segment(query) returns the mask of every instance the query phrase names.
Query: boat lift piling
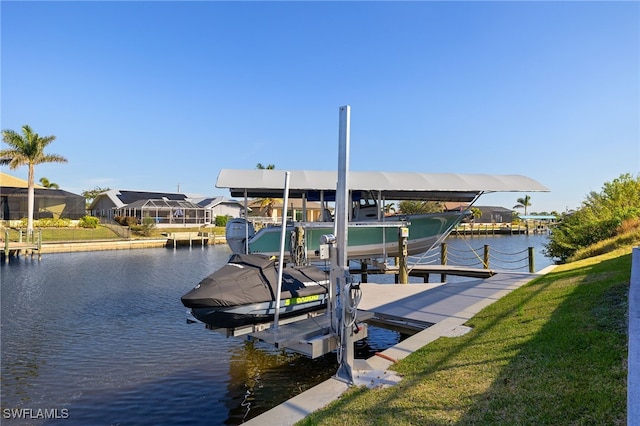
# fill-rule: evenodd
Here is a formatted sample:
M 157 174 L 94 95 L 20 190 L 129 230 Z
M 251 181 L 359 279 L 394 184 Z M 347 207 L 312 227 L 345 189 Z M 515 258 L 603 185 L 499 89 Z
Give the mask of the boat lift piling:
M 278 330 L 278 326 L 280 307 L 281 292 L 283 272 L 284 262 L 284 252 L 286 236 L 287 232 L 286 225 L 287 208 L 289 192 L 290 173 L 288 170 L 285 174 L 283 212 L 282 219 L 281 232 L 280 249 L 278 262 L 278 278 L 277 283 L 278 283 L 275 309 L 273 330 Z
M 347 202 L 348 192 L 349 153 L 350 147 L 350 105 L 339 107 L 339 137 L 338 178 L 336 194 L 335 222 L 336 226 L 336 243 L 337 243 L 335 260 L 336 280 L 336 286 L 339 290 L 339 307 L 341 311 L 340 335 L 339 366 L 336 377 L 350 384 L 353 383 L 354 341 L 355 310 L 351 309 L 353 304 L 347 252 L 348 240 L 348 232 L 349 206 Z

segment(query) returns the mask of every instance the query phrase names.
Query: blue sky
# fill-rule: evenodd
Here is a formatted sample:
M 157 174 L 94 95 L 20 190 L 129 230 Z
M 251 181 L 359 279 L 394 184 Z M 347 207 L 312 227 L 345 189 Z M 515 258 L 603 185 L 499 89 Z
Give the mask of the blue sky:
M 24 2 L 1 1 L 1 127 L 16 130 L 28 123 L 40 134 L 57 136 L 46 152 L 66 156 L 67 164 L 46 164 L 36 167 L 36 180 L 45 177 L 71 193 L 101 187 L 217 195 L 229 195 L 214 185 L 220 168 L 255 169 L 257 162 L 283 170 L 336 170 L 338 159 L 338 108 L 351 105 L 350 170 L 515 174 L 530 176 L 550 188 L 551 192 L 531 194 L 531 211 L 562 211 L 578 207 L 587 194 L 624 173 L 640 173 L 640 3 L 634 2 Z M 484 195 L 478 204 L 512 207 L 523 193 Z M 3 171 L 26 179 L 27 168 Z

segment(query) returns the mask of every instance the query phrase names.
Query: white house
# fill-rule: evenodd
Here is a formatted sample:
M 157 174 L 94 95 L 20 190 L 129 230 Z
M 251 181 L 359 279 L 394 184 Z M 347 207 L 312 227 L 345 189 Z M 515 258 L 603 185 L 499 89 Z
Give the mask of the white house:
M 244 205 L 239 201 L 222 196 L 217 197 L 199 198 L 191 198 L 190 200 L 203 208 L 208 212 L 207 216 L 209 217 L 214 221 L 216 216 L 227 216 L 235 218 L 245 216 L 244 211 Z

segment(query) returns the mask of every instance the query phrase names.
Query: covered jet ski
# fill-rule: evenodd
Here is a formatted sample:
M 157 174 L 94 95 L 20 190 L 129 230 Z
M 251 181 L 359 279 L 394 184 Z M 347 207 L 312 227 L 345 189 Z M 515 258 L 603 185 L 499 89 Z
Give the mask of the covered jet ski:
M 233 328 L 246 325 L 267 322 L 273 320 L 276 308 L 278 272 L 275 260 L 269 256 L 257 254 L 233 254 L 226 265 L 205 278 L 193 289 L 181 297 L 182 304 L 189 309 L 194 317 L 214 328 Z M 324 308 L 328 300 L 328 290 L 330 282 L 328 273 L 314 266 L 288 266 L 283 268 L 279 317 L 283 318 Z

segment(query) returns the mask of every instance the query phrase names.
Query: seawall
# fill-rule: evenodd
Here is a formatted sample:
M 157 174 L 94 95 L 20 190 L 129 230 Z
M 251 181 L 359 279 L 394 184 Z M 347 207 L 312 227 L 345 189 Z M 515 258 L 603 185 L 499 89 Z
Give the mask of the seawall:
M 40 254 L 90 251 L 116 250 L 135 249 L 162 247 L 167 246 L 167 238 L 160 239 L 121 240 L 97 241 L 85 241 L 63 242 L 58 242 L 42 243 Z

